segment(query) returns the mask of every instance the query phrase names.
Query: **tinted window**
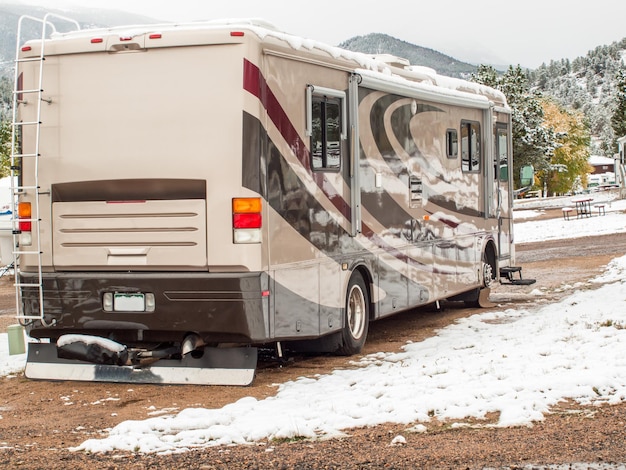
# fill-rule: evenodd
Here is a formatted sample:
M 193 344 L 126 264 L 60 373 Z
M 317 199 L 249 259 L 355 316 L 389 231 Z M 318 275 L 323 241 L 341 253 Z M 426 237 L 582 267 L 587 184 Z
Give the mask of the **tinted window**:
M 452 159 L 453 158 L 457 158 L 458 154 L 458 137 L 457 130 L 453 129 L 448 129 L 446 135 L 446 145 L 447 157 Z
M 461 126 L 461 146 L 462 170 L 468 172 L 476 172 L 480 171 L 481 147 L 480 123 L 473 121 L 462 121 Z
M 314 170 L 339 170 L 341 159 L 341 131 L 342 127 L 341 118 L 341 100 L 337 98 L 331 98 L 318 96 L 314 96 L 312 103 L 312 125 L 311 142 L 312 166 Z
M 508 181 L 508 134 L 506 130 L 507 129 L 499 128 L 497 130 L 497 155 L 500 172 L 499 176 L 501 181 Z

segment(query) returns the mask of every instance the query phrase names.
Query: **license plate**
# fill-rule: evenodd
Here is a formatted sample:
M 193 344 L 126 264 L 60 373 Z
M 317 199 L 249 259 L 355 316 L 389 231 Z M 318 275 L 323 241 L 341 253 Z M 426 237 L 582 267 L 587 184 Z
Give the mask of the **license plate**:
M 143 293 L 114 293 L 113 311 L 136 312 L 141 312 L 145 311 L 145 297 Z

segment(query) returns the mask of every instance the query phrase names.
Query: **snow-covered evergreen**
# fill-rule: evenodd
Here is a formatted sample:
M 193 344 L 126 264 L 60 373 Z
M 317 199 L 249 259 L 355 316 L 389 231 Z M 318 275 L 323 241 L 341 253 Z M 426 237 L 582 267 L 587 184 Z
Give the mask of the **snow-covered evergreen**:
M 592 153 L 598 155 L 612 156 L 615 151 L 615 135 L 611 123 L 611 119 L 618 105 L 618 73 L 624 70 L 626 53 L 626 38 L 609 45 L 599 46 L 588 52 L 587 56 L 577 58 L 572 61 L 565 59 L 552 61 L 548 64 L 543 64 L 537 69 L 529 74 L 532 85 L 545 95 L 552 97 L 559 103 L 565 107 L 583 112 L 588 121 L 593 138 Z

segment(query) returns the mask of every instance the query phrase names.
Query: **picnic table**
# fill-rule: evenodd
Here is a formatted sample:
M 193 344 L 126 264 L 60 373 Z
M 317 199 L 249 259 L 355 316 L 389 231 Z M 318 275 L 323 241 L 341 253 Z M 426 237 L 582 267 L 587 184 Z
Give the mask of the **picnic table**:
M 592 213 L 591 212 L 591 202 L 594 200 L 591 198 L 582 198 L 571 201 L 575 203 L 575 207 L 577 212 L 577 218 L 585 217 L 591 217 Z

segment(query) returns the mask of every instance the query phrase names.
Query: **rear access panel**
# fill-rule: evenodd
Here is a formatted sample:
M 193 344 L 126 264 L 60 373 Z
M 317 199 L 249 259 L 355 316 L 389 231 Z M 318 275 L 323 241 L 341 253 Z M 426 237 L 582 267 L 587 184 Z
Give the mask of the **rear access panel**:
M 139 269 L 171 267 L 204 267 L 207 263 L 205 199 L 189 199 L 184 200 L 170 200 L 122 201 L 118 202 L 94 201 L 54 202 L 52 207 L 54 231 L 53 263 L 57 269 L 77 269 L 92 268 L 115 269 L 125 267 Z

